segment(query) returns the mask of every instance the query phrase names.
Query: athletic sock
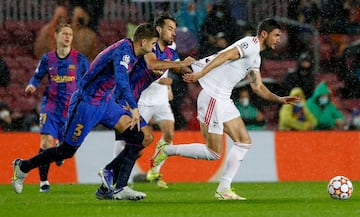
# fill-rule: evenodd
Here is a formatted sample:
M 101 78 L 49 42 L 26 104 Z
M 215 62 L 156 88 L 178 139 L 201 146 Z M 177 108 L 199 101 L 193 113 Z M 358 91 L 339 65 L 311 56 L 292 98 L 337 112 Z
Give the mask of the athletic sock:
M 220 179 L 220 182 L 217 191 L 220 192 L 230 189 L 232 181 L 237 172 L 244 157 L 248 151 L 251 145 L 252 144 L 246 144 L 238 142 L 232 146 L 232 147 L 229 152 L 226 162 L 223 175 Z
M 121 188 L 128 185 L 128 181 L 132 170 L 135 164 L 136 160 L 139 156 L 140 152 L 143 148 L 143 146 L 142 145 L 134 144 L 127 144 L 125 148 L 122 153 L 123 153 L 123 155 L 120 161 L 119 168 L 118 176 L 116 177 L 115 175 L 116 181 L 116 188 Z
M 116 140 L 114 144 L 114 148 L 113 155 L 114 158 L 124 150 L 126 143 L 124 140 Z
M 164 150 L 165 154 L 169 156 L 176 155 L 190 158 L 199 159 L 212 160 L 216 160 L 220 159 L 221 155 L 221 154 L 215 152 L 208 148 L 207 145 L 198 143 L 191 143 L 193 144 L 179 145 L 169 145 L 164 148 Z
M 39 166 L 39 171 L 40 181 L 47 181 L 48 179 L 48 174 L 50 166 L 50 164 L 44 164 Z M 43 149 L 41 149 L 40 147 L 39 153 L 41 153 L 45 150 Z

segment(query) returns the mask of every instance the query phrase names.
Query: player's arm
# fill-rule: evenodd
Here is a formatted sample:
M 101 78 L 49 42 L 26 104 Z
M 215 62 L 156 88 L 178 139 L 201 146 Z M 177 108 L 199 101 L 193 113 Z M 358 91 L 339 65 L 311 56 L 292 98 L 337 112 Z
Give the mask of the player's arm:
M 34 93 L 36 90 L 42 79 L 48 72 L 47 56 L 45 54 L 40 60 L 35 70 L 34 74 L 30 80 L 28 85 L 27 85 L 25 89 L 25 93 Z
M 229 49 L 221 52 L 213 59 L 208 63 L 205 66 L 202 70 L 196 73 L 190 74 L 185 74 L 183 77 L 184 81 L 189 82 L 194 82 L 196 81 L 207 74 L 208 73 L 213 69 L 218 67 L 226 62 L 226 61 L 239 59 L 241 56 L 239 52 L 238 48 L 234 47 L 234 48 Z
M 132 120 L 130 125 L 132 129 L 135 125 L 137 125 L 137 129 L 140 130 L 140 114 L 138 108 L 137 103 L 132 93 L 127 72 L 127 67 L 126 63 L 122 63 L 122 61 L 120 61 L 126 53 L 124 54 L 120 53 L 122 54 L 118 55 L 121 58 L 115 58 L 114 63 L 114 71 L 116 83 L 115 91 L 114 96 L 115 100 L 123 98 L 125 99 L 129 106 L 132 114 Z
M 155 54 L 153 53 L 149 53 L 144 56 L 144 58 L 145 60 L 148 68 L 151 70 L 164 70 L 178 68 L 186 67 L 191 65 L 191 64 L 195 62 L 195 59 L 191 57 L 188 57 L 186 58 L 182 61 L 162 61 L 157 59 Z
M 300 98 L 296 96 L 291 96 L 281 97 L 273 93 L 263 84 L 260 72 L 259 70 L 251 70 L 249 74 L 248 75 L 248 79 L 251 87 L 254 92 L 261 97 L 267 100 L 274 102 L 286 104 L 291 103 L 289 104 L 295 103 L 300 101 Z

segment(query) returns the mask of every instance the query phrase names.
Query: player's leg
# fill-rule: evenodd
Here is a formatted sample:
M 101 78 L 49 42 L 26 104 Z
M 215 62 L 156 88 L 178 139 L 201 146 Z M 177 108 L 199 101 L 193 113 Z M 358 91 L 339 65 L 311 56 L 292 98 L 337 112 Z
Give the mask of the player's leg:
M 230 137 L 233 140 L 234 144 L 229 151 L 226 161 L 224 171 L 217 189 L 215 195 L 218 199 L 233 200 L 244 200 L 245 198 L 238 196 L 231 188 L 231 184 L 233 179 L 237 172 L 240 165 L 246 154 L 251 146 L 251 139 L 246 128 L 244 123 L 240 117 L 234 119 L 224 123 L 224 130 Z
M 118 168 L 118 175 L 114 174 L 114 178 L 116 179 L 116 184 L 113 190 L 113 199 L 122 200 L 122 199 L 139 200 L 145 198 L 147 194 L 133 190 L 127 186 L 129 177 L 136 160 L 140 154 L 141 150 L 146 146 L 150 144 L 153 139 L 153 136 L 150 127 L 146 126 L 146 122 L 142 121 L 141 124 L 141 129 L 139 132 L 136 128 L 130 129 L 131 115 L 128 111 L 122 109 L 122 107 L 116 104 L 112 99 L 108 106 L 106 114 L 101 121 L 105 126 L 113 128 L 120 133 L 125 140 L 126 144 L 125 149 L 106 166 L 105 169 L 116 171 Z M 100 189 L 106 187 L 110 191 L 112 191 L 112 183 L 105 183 L 102 178 L 103 184 L 96 192 L 97 197 Z M 107 199 L 106 197 L 101 199 Z
M 207 144 L 195 143 L 189 144 L 173 145 L 169 145 L 161 147 L 156 153 L 152 159 L 152 167 L 155 167 L 159 165 L 169 156 L 175 155 L 197 159 L 214 160 L 220 159 L 222 151 L 222 143 L 223 125 L 219 116 L 223 108 L 221 103 L 219 106 L 216 100 L 207 95 L 204 91 L 199 92 L 197 108 L 198 106 L 198 117 L 200 124 L 201 131 L 205 139 Z
M 165 104 L 156 106 L 153 110 L 153 117 L 157 123 L 162 133 L 162 137 L 161 138 L 157 143 L 157 145 L 155 151 L 156 153 L 162 146 L 167 145 L 172 145 L 172 143 L 174 135 L 174 116 L 169 103 Z M 163 179 L 160 170 L 165 161 L 163 161 L 160 165 L 151 168 L 147 173 L 146 179 L 151 182 L 156 181 L 157 185 L 162 188 L 168 188 L 167 184 Z
M 40 192 L 49 192 L 50 190 L 50 185 L 48 179 L 48 174 L 50 166 L 50 164 L 39 165 L 40 186 Z M 54 138 L 52 135 L 48 134 L 41 134 L 41 138 L 40 147 L 39 153 L 40 153 L 49 148 L 53 147 Z
M 69 115 L 62 140 L 63 142 L 57 147 L 50 148 L 27 160 L 16 159 L 13 164 L 14 164 L 13 184 L 14 190 L 18 193 L 22 193 L 24 179 L 26 178 L 28 172 L 41 165 L 48 164 L 55 161 L 66 159 L 72 157 L 90 131 L 99 121 L 105 111 L 105 106 L 100 105 L 94 106 L 85 101 L 78 100 L 76 96 L 73 95 L 69 109 Z

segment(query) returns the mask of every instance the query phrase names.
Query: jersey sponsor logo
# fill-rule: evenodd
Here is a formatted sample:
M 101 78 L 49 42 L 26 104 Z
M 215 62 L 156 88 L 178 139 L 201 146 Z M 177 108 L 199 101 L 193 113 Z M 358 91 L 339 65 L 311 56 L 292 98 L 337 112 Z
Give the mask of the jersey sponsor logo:
M 248 44 L 247 42 L 244 42 L 240 44 L 240 45 L 242 49 L 247 49 L 249 45 Z
M 51 75 L 51 80 L 55 81 L 57 83 L 62 83 L 75 81 L 75 76 L 69 76 L 63 75 L 65 76 L 55 75 Z
M 128 55 L 124 55 L 121 61 L 120 60 L 120 65 L 122 65 L 128 69 L 128 66 L 130 62 L 130 56 Z

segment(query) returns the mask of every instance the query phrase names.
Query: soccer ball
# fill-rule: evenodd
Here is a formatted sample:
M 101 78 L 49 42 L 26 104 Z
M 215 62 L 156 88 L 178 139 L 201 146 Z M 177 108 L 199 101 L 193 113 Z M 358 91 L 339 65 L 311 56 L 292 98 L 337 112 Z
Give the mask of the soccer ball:
M 342 199 L 340 200 L 349 199 L 351 196 L 353 191 L 353 187 L 352 183 L 347 177 L 343 176 L 337 176 L 333 178 L 332 178 L 329 183 L 327 187 L 328 192 L 331 197 L 331 198 L 336 199 Z

